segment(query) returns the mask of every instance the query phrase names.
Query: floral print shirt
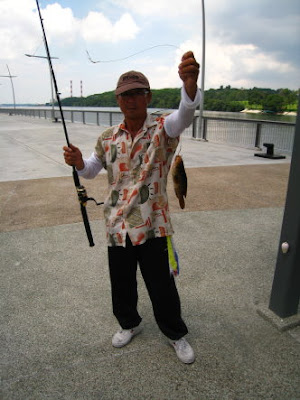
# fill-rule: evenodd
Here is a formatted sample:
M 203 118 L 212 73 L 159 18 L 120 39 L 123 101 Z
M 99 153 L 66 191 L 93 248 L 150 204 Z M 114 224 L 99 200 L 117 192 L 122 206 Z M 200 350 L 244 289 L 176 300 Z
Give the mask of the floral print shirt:
M 123 123 L 115 127 L 110 128 L 103 132 L 96 145 L 95 152 L 107 171 L 109 186 L 109 193 L 104 205 L 104 213 L 106 224 L 107 237 L 109 246 L 125 246 L 127 233 L 133 244 L 138 245 L 143 243 L 149 238 L 169 236 L 173 234 L 173 230 L 170 219 L 168 201 L 166 190 L 168 174 L 173 156 L 179 141 L 179 137 L 172 138 L 167 135 L 164 128 L 164 118 L 148 115 L 142 128 L 133 140 Z
M 109 193 L 104 204 L 104 212 L 107 236 L 109 246 L 125 246 L 127 233 L 134 245 L 142 244 L 149 238 L 170 236 L 174 233 L 170 219 L 168 201 L 166 190 L 167 184 L 167 176 L 170 169 L 171 162 L 179 142 L 179 134 L 192 123 L 194 112 L 201 100 L 201 93 L 199 89 L 193 102 L 189 97 L 182 86 L 180 107 L 165 118 L 148 115 L 141 129 L 132 141 L 130 133 L 126 129 L 124 122 L 117 126 L 109 128 L 102 133 L 98 140 L 94 151 L 90 158 L 84 160 L 84 168 L 78 171 L 79 175 L 87 179 L 93 179 L 103 167 L 107 170 L 109 189 Z

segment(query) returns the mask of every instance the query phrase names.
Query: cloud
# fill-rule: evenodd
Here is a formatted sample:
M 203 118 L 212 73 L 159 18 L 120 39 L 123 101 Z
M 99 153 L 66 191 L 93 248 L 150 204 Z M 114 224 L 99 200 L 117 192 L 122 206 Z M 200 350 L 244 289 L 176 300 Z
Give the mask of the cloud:
M 201 7 L 199 0 L 184 0 L 186 1 L 178 0 L 157 0 L 147 1 L 125 0 L 113 0 L 113 4 L 114 3 L 120 7 L 124 7 L 134 13 L 144 16 L 149 16 L 153 15 L 157 16 L 161 15 L 164 19 L 168 19 L 170 17 L 183 15 L 188 14 L 193 14 L 193 12 L 199 10 L 199 7 Z
M 125 13 L 118 18 L 114 23 L 102 13 L 94 11 L 89 12 L 87 16 L 81 19 L 75 18 L 71 8 L 63 7 L 57 3 L 49 4 L 41 11 L 48 41 L 55 41 L 55 45 L 59 47 L 66 47 L 75 43 L 82 38 L 87 42 L 99 43 L 103 42 L 114 43 L 135 38 L 139 31 L 139 28 L 129 13 Z M 9 60 L 16 58 L 21 54 L 33 52 L 42 40 L 42 34 L 36 8 L 36 3 L 32 0 L 0 0 L 0 28 L 1 58 Z
M 139 28 L 131 15 L 127 12 L 120 12 L 113 18 L 97 11 L 86 12 L 79 18 L 75 18 L 72 1 L 69 8 L 62 6 L 59 1 L 50 3 L 40 2 L 42 15 L 51 54 L 59 58 L 53 62 L 59 89 L 64 97 L 69 95 L 69 82 L 72 78 L 75 81 L 85 80 L 85 86 L 91 94 L 95 89 L 94 81 L 90 76 L 89 65 L 85 52 L 86 44 L 115 44 L 134 39 L 139 32 Z M 45 55 L 42 33 L 35 0 L 0 0 L 0 41 L 1 45 L 0 62 L 0 74 L 7 75 L 6 63 L 8 64 L 12 74 L 18 76 L 14 80 L 17 102 L 38 102 L 49 101 L 49 72 L 46 60 L 25 57 L 25 54 L 40 55 Z M 1 79 L 0 94 L 0 103 L 10 101 L 11 96 L 10 89 L 10 83 L 8 79 Z M 109 83 L 105 83 L 110 91 Z
M 206 13 L 208 37 L 218 39 L 224 43 L 245 44 L 252 44 L 258 47 L 262 51 L 276 57 L 279 60 L 296 64 L 300 62 L 300 5 L 299 0 L 290 0 L 284 3 L 278 0 L 252 0 L 247 6 L 238 0 L 224 1 L 226 0 L 211 0 L 207 3 Z
M 175 49 L 170 48 L 168 52 L 168 56 L 160 59 L 159 62 L 153 62 L 150 56 L 138 62 L 140 64 L 144 63 L 144 68 L 143 70 L 150 80 L 151 86 L 156 89 L 165 88 L 179 87 L 183 84 L 178 75 L 178 67 L 181 61 L 183 54 L 188 51 L 193 51 L 196 58 L 198 62 L 201 62 L 201 45 L 199 39 L 192 39 L 186 41 L 182 43 Z
M 102 42 L 113 43 L 120 42 L 125 40 L 134 39 L 139 31 L 139 29 L 132 17 L 129 13 L 125 13 L 114 23 L 102 13 L 97 11 L 90 11 L 87 16 L 81 19 L 75 18 L 71 9 L 69 8 L 64 8 L 60 5 L 56 3 L 48 6 L 43 11 L 43 16 L 47 23 L 47 31 L 50 37 L 51 38 L 63 40 L 64 43 L 74 43 L 76 39 L 82 38 L 88 43 L 104 43 Z
M 290 87 L 294 87 L 298 84 L 292 81 L 292 76 L 299 76 L 300 50 L 300 5 L 299 0 L 290 0 L 284 4 L 278 0 L 253 0 L 247 5 L 239 0 L 205 0 L 206 29 L 206 49 L 207 53 L 206 62 L 206 87 L 216 87 L 220 84 L 255 85 L 255 75 L 261 84 L 268 82 L 272 88 L 278 79 Z M 201 2 L 192 0 L 181 1 L 173 0 L 170 7 L 170 0 L 154 0 L 150 2 L 137 2 L 133 0 L 114 0 L 120 7 L 124 7 L 132 13 L 152 22 L 153 30 L 157 24 L 158 30 L 163 17 L 167 21 L 170 31 L 176 25 L 178 31 L 187 32 L 192 36 L 201 31 L 201 21 L 202 11 Z M 175 82 L 175 77 L 167 76 L 166 80 Z M 197 44 L 201 52 L 201 42 L 199 38 Z M 171 23 L 167 20 L 174 18 Z M 202 54 L 198 52 L 198 57 Z M 277 79 L 272 80 L 272 76 Z
M 80 21 L 74 17 L 73 12 L 70 8 L 63 8 L 58 2 L 53 4 L 47 5 L 47 7 L 41 11 L 46 31 L 47 37 L 49 37 L 49 40 L 54 39 L 58 40 L 58 42 L 62 39 L 64 43 L 69 44 L 74 43 L 80 30 Z
M 201 64 L 201 0 L 155 0 L 151 2 L 127 0 L 90 0 L 89 2 L 50 0 L 40 2 L 51 53 L 60 59 L 53 61 L 62 97 L 69 95 L 69 81 L 74 80 L 74 91 L 83 79 L 85 95 L 114 89 L 116 78 L 127 69 L 139 69 L 147 74 L 154 88 L 177 87 L 181 85 L 177 70 L 182 52 L 192 49 Z M 287 87 L 295 89 L 299 86 L 300 66 L 300 0 L 290 0 L 284 3 L 278 0 L 254 0 L 246 4 L 238 0 L 205 0 L 206 22 L 206 56 L 205 89 L 228 85 L 236 87 Z M 0 74 L 7 75 L 6 63 L 13 74 L 19 76 L 14 80 L 17 102 L 41 102 L 49 100 L 49 72 L 46 60 L 24 57 L 25 53 L 45 55 L 40 24 L 37 13 L 35 0 L 0 0 Z M 1 79 L 0 102 L 10 101 L 11 91 L 9 79 Z M 124 57 L 122 62 L 93 64 L 87 60 L 86 47 L 94 59 L 110 60 Z M 181 48 L 176 50 L 171 47 L 153 47 L 167 42 Z M 126 59 L 130 55 L 151 47 L 148 51 Z
M 217 40 L 209 42 L 206 48 L 205 67 L 205 89 L 213 88 L 217 88 L 223 85 L 229 85 L 240 88 L 240 87 L 249 88 L 260 85 L 263 87 L 276 87 L 272 81 L 275 75 L 281 83 L 286 81 L 286 86 L 290 87 L 292 77 L 296 75 L 296 69 L 289 63 L 278 60 L 275 55 L 263 53 L 260 48 L 252 44 L 225 44 Z M 171 67 L 158 66 L 153 68 L 153 81 L 156 87 L 160 88 L 165 87 L 177 87 L 181 84 L 177 72 L 181 57 L 183 53 L 189 50 L 193 51 L 198 62 L 202 63 L 202 37 L 196 37 L 182 43 L 176 51 Z M 201 83 L 201 73 L 199 79 L 199 87 Z
M 140 29 L 135 23 L 132 17 L 129 13 L 124 13 L 121 17 L 114 25 L 114 30 L 112 34 L 113 41 L 118 41 L 123 40 L 134 39 L 139 31 L 140 31 Z
M 138 27 L 129 13 L 123 14 L 114 24 L 106 17 L 102 13 L 93 11 L 88 14 L 87 17 L 82 20 L 80 24 L 80 31 L 84 39 L 88 42 L 116 42 L 124 40 L 133 39 L 139 31 Z
M 262 52 L 261 49 L 251 44 L 226 44 L 217 42 L 211 42 L 207 50 L 206 67 L 206 88 L 215 88 L 225 84 L 229 84 L 236 87 L 250 87 L 257 86 L 258 79 L 262 85 L 266 88 L 266 77 L 268 77 L 268 83 L 273 75 L 281 76 L 281 81 L 286 76 L 296 72 L 293 66 L 287 62 L 281 62 L 273 55 Z M 274 82 L 272 86 L 274 87 Z
M 27 51 L 36 41 L 38 24 L 32 11 L 36 3 L 32 0 L 17 0 L 13 2 L 9 0 L 0 0 L 0 32 L 1 54 L 1 58 L 8 60 L 14 59 L 23 49 L 27 48 Z

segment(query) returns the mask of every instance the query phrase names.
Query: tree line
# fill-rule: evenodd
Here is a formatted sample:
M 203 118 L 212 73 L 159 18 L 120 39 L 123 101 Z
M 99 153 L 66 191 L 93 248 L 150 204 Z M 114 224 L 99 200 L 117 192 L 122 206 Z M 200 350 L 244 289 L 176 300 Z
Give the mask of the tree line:
M 205 91 L 204 102 L 204 109 L 214 111 L 229 111 L 238 112 L 247 109 L 256 109 L 268 112 L 277 113 L 281 113 L 285 111 L 297 111 L 298 91 L 286 89 L 278 89 L 276 90 L 264 88 L 241 89 L 220 86 L 218 89 L 210 89 Z M 69 97 L 61 100 L 62 106 L 87 107 L 118 107 L 114 91 L 110 91 L 99 94 L 95 94 L 85 97 Z M 180 89 L 176 88 L 170 89 L 156 89 L 152 90 L 152 100 L 149 106 L 150 108 L 167 109 L 177 109 L 180 101 Z

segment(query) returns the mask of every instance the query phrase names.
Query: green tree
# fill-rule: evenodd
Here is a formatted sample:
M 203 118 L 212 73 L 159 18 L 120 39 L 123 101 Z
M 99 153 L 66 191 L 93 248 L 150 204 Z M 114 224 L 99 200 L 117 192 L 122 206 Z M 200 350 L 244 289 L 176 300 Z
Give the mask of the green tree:
M 274 112 L 281 112 L 287 109 L 296 110 L 298 95 L 297 91 L 293 91 L 288 89 L 280 89 L 276 90 L 265 88 L 239 89 L 228 86 L 224 87 L 223 85 L 216 89 L 210 89 L 205 91 L 204 102 L 204 106 L 205 110 L 222 111 L 240 111 L 245 108 L 253 107 Z M 114 91 L 110 91 L 85 97 L 75 97 L 62 99 L 62 105 L 67 106 L 106 107 L 117 107 L 116 97 Z M 162 109 L 177 109 L 180 101 L 180 88 L 166 88 L 158 90 L 152 90 L 152 101 L 148 107 Z
M 277 113 L 283 112 L 284 108 L 284 101 L 283 97 L 279 96 L 275 94 L 269 94 L 271 95 L 267 95 L 263 102 L 262 101 L 263 110 L 272 112 Z

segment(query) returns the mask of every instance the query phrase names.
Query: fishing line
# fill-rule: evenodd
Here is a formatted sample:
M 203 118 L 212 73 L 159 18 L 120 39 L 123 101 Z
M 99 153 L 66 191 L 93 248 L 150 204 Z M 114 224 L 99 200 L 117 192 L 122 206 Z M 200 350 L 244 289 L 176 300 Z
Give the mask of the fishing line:
M 33 53 L 34 57 L 35 56 L 40 47 L 43 43 L 43 40 L 41 40 L 35 51 Z
M 122 61 L 130 58 L 142 53 L 146 52 L 155 48 L 162 47 L 172 47 L 178 49 L 179 49 L 179 47 L 175 45 L 169 44 L 159 44 L 161 45 L 156 45 L 145 49 L 130 55 L 122 58 L 107 60 L 102 60 L 94 61 L 91 57 L 88 51 L 86 50 L 87 55 L 90 62 L 95 63 L 109 63 Z

